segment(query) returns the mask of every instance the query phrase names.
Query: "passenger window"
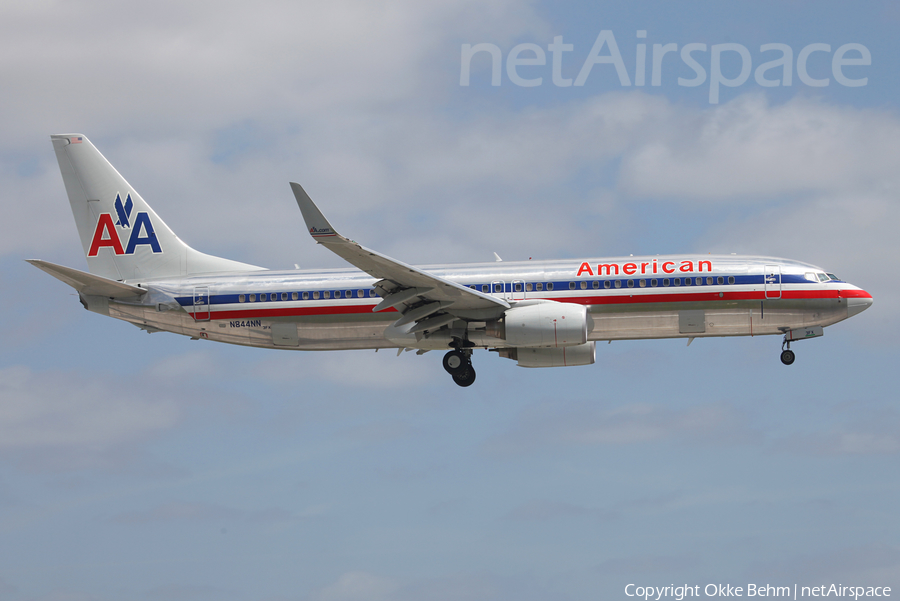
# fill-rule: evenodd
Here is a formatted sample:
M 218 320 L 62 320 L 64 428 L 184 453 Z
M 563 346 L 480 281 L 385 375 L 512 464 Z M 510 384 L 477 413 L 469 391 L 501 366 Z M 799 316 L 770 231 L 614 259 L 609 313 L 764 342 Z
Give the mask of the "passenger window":
M 576 283 L 574 282 L 569 282 L 569 289 L 571 290 L 575 290 L 576 288 Z
M 604 281 L 604 287 L 605 289 L 609 289 L 611 286 L 610 282 L 611 281 L 608 280 Z
M 541 282 L 535 284 L 537 292 L 538 291 L 542 291 L 543 289 L 543 283 L 539 283 Z
M 517 292 L 521 292 L 523 291 L 523 287 L 522 283 L 516 283 L 515 286 L 515 291 Z
M 330 291 L 323 291 L 323 299 L 329 299 L 331 294 Z
M 735 284 L 735 277 L 733 276 L 729 276 L 728 279 L 728 283 L 731 284 Z
M 717 283 L 720 285 L 724 284 L 724 277 L 722 276 L 718 276 L 717 279 Z
M 706 283 L 708 284 L 706 285 L 711 285 L 715 282 L 714 281 L 712 277 L 707 277 Z
M 641 279 L 639 282 L 640 287 L 646 287 L 646 281 L 645 279 Z
M 291 295 L 291 299 L 294 301 L 298 300 L 299 296 L 300 295 L 296 292 L 292 292 Z
M 503 292 L 503 285 L 501 284 L 494 284 L 494 292 L 496 293 Z
M 482 291 L 483 293 L 487 293 L 489 292 L 489 288 L 488 285 L 482 285 Z
M 634 287 L 634 281 L 632 280 L 628 280 L 627 282 L 627 286 L 630 288 Z
M 657 287 L 658 283 L 658 279 L 651 279 L 651 287 Z
M 254 294 L 250 294 L 249 296 L 249 300 L 250 302 L 254 302 L 256 299 L 256 295 Z
M 240 294 L 242 295 L 239 295 L 239 302 L 241 303 L 245 302 L 246 298 L 244 294 Z
M 615 288 L 621 288 L 621 284 L 622 285 L 620 280 L 616 280 L 615 283 Z
M 313 298 L 314 300 L 318 300 L 320 297 L 320 292 L 318 291 L 314 291 L 313 294 Z
M 531 283 L 527 283 L 525 286 L 525 290 L 529 292 L 532 291 L 532 285 Z
M 599 289 L 600 285 L 599 281 L 593 281 L 592 284 L 592 288 L 595 289 Z
M 302 294 L 302 299 L 304 300 L 308 300 L 309 298 L 309 292 L 305 292 L 305 290 Z
M 670 281 L 668 278 L 664 278 L 663 281 L 663 286 L 666 287 L 670 285 Z
M 549 282 L 547 285 L 547 289 L 548 291 L 552 291 L 554 289 L 554 285 L 553 282 Z
M 674 278 L 673 282 L 674 286 L 680 286 L 681 284 L 681 278 Z
M 587 289 L 587 283 L 586 281 L 582 281 L 580 285 L 581 289 L 583 290 Z
M 699 277 L 697 278 L 696 279 L 696 285 L 702 285 L 703 283 L 703 278 Z
M 690 286 L 692 283 L 692 279 L 690 278 L 684 278 L 684 283 L 686 286 Z
M 281 299 L 282 301 L 286 301 L 288 297 L 287 293 L 281 293 Z

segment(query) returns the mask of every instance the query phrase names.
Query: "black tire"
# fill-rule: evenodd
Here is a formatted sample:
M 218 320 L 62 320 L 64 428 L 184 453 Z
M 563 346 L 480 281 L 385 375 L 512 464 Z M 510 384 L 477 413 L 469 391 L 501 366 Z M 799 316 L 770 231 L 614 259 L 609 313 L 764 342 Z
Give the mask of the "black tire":
M 790 365 L 794 363 L 795 359 L 795 353 L 790 350 L 784 350 L 781 354 L 781 362 L 785 365 Z
M 447 352 L 443 358 L 443 366 L 446 371 L 453 376 L 464 373 L 469 366 L 469 361 L 465 354 L 457 350 Z
M 468 365 L 466 370 L 459 374 L 453 374 L 452 377 L 456 384 L 462 387 L 467 387 L 472 385 L 477 377 L 474 368 L 470 365 Z

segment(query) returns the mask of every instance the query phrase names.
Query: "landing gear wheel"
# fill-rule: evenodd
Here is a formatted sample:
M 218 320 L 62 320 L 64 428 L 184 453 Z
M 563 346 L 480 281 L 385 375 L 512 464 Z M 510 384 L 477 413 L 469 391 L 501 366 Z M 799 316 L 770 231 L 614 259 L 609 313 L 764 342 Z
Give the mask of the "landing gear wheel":
M 470 365 L 468 358 L 464 353 L 458 350 L 454 350 L 445 354 L 443 361 L 443 367 L 448 373 L 455 377 L 465 372 L 465 371 Z
M 476 374 L 474 369 L 469 363 L 466 370 L 459 374 L 453 374 L 452 377 L 456 384 L 462 387 L 467 387 L 473 384 L 476 378 Z
M 795 353 L 788 348 L 781 353 L 781 362 L 785 365 L 791 365 L 795 360 Z

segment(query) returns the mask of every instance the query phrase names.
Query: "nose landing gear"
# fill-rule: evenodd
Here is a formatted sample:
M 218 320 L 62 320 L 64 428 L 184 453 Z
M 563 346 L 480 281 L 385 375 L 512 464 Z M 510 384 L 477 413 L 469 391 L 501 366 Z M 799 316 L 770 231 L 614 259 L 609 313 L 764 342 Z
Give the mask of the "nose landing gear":
M 446 353 L 443 359 L 443 364 L 444 368 L 452 377 L 455 383 L 462 387 L 467 387 L 474 383 L 476 376 L 475 370 L 471 363 L 472 349 L 456 349 Z

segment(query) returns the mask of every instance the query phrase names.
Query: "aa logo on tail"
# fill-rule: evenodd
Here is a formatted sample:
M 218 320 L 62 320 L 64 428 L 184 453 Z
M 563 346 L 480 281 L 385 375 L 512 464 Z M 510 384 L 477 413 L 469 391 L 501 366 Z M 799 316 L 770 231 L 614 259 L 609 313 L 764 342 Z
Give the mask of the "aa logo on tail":
M 93 236 L 88 254 L 89 257 L 97 256 L 100 248 L 107 247 L 112 248 L 114 255 L 132 255 L 137 247 L 143 245 L 149 245 L 153 253 L 162 253 L 161 248 L 148 213 L 144 212 L 138 212 L 132 225 L 130 220 L 134 203 L 128 193 L 124 205 L 118 193 L 114 203 L 114 207 L 118 220 L 114 223 L 112 213 L 104 213 L 100 215 Z M 122 241 L 124 234 L 128 234 L 127 243 L 123 250 Z M 122 231 L 122 237 L 119 233 L 119 227 Z

